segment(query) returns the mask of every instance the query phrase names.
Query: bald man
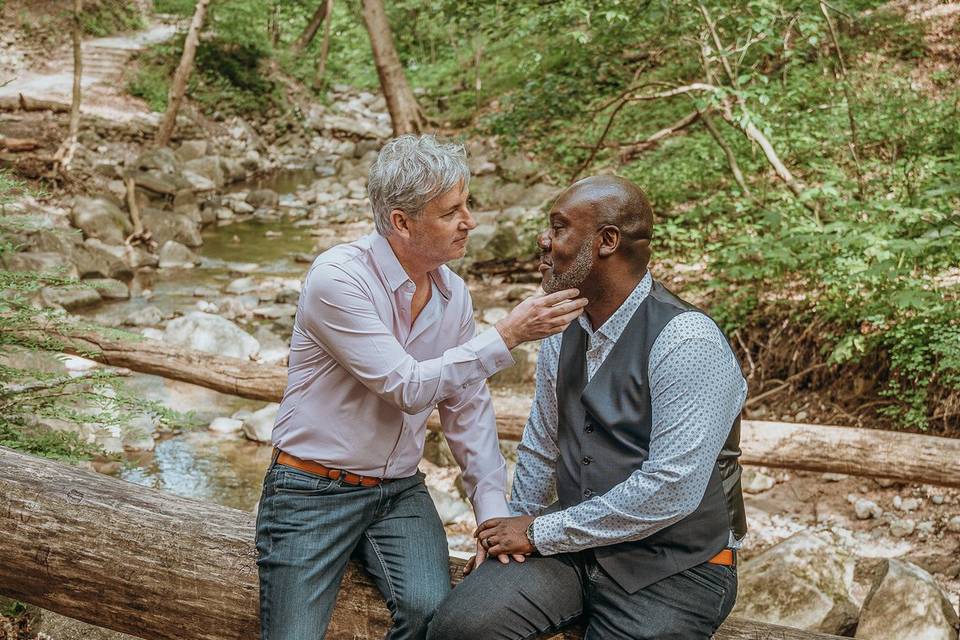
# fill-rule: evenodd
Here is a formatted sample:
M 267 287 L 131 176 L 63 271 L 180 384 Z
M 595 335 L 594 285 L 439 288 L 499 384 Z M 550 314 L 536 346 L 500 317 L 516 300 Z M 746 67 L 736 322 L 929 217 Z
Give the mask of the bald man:
M 738 461 L 740 412 L 746 397 L 746 382 L 725 336 L 706 314 L 672 294 L 647 272 L 654 215 L 643 191 L 627 180 L 609 175 L 584 179 L 563 192 L 550 212 L 550 225 L 540 236 L 542 286 L 546 292 L 576 287 L 588 301 L 585 312 L 561 334 L 543 340 L 538 358 L 535 398 L 519 449 L 510 507 L 514 517 L 489 519 L 476 533 L 488 555 L 523 554 L 525 562 L 468 564 L 468 576 L 450 595 L 432 621 L 428 638 L 435 640 L 523 639 L 556 630 L 576 620 L 586 624 L 586 639 L 708 639 L 732 609 L 737 591 L 736 550 L 746 530 Z

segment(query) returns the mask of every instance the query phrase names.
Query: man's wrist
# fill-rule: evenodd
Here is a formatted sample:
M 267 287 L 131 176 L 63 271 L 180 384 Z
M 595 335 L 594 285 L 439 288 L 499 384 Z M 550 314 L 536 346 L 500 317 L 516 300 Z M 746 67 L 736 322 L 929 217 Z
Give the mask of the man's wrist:
M 518 342 L 513 335 L 508 326 L 502 319 L 501 321 L 496 323 L 495 326 L 508 350 L 511 350 L 517 346 Z
M 536 545 L 534 535 L 534 524 L 537 519 L 533 518 L 526 529 L 526 536 L 530 546 L 536 550 Z

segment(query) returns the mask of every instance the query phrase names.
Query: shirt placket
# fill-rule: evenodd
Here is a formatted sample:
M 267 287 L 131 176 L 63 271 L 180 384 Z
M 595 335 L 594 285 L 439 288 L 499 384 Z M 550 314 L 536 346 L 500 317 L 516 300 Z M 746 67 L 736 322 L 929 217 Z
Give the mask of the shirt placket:
M 397 328 L 398 340 L 406 350 L 411 334 L 411 319 L 412 301 L 416 285 L 410 280 L 406 280 L 397 290 L 395 299 L 398 309 L 399 327 Z M 395 461 L 409 421 L 407 414 L 401 412 L 401 422 L 397 437 L 390 452 L 384 462 L 382 477 L 389 477 L 392 465 Z

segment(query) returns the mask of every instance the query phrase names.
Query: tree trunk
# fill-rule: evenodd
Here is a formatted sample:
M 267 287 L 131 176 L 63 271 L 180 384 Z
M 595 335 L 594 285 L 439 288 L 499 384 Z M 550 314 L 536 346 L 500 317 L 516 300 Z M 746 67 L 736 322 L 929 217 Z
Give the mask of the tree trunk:
M 155 139 L 156 146 L 165 146 L 169 144 L 175 125 L 178 112 L 185 93 L 188 81 L 193 69 L 193 65 L 200 34 L 210 0 L 197 0 L 195 12 L 186 37 L 182 56 L 172 81 L 168 99 L 168 105 Z
M 755 421 L 742 422 L 741 441 L 743 452 L 741 462 L 745 464 L 893 479 L 897 481 L 939 485 L 960 488 L 960 439 L 846 427 Z M 36 335 L 61 340 L 63 350 L 107 364 L 195 384 L 226 393 L 259 400 L 279 402 L 286 385 L 286 367 L 262 364 L 172 347 L 131 334 L 131 340 L 112 340 L 94 332 L 77 330 L 66 336 Z M 519 441 L 527 416 L 524 412 L 509 414 L 497 411 L 497 426 L 500 437 L 505 440 Z M 439 421 L 435 412 L 427 425 L 434 430 L 439 430 Z
M 327 10 L 327 19 L 324 28 L 324 33 L 318 61 L 316 74 L 314 78 L 313 85 L 315 89 L 321 89 L 324 83 L 324 76 L 328 58 L 331 28 L 333 17 L 333 10 L 334 0 L 326 0 Z
M 153 640 L 248 640 L 259 636 L 257 568 L 255 564 L 254 514 L 183 498 L 66 465 L 0 448 L 0 530 L 5 534 L 0 550 L 0 594 L 99 626 Z M 383 637 L 390 619 L 381 595 L 368 577 L 352 565 L 343 581 L 327 640 L 370 640 Z M 719 640 L 814 640 L 835 637 L 736 619 L 727 621 L 713 636 Z M 450 559 L 451 582 L 460 582 L 464 562 Z M 579 629 L 555 638 L 582 638 Z
M 82 33 L 81 18 L 83 9 L 82 0 L 74 0 L 72 34 L 73 56 L 73 76 L 72 97 L 68 135 L 54 157 L 61 170 L 68 170 L 76 149 L 80 119 L 80 110 L 82 94 Z
M 409 133 L 420 133 L 423 127 L 423 117 L 418 104 L 407 82 L 404 71 L 396 51 L 382 0 L 363 0 L 363 17 L 367 29 L 380 82 L 392 121 L 394 136 Z
M 319 28 L 329 14 L 330 4 L 329 0 L 322 0 L 304 30 L 291 47 L 295 53 L 301 53 L 313 40 Z

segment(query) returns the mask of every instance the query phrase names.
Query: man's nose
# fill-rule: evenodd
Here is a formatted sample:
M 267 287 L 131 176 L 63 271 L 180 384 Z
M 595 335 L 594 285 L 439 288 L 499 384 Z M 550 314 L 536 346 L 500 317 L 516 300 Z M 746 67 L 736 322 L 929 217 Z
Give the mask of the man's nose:
M 463 225 L 467 231 L 473 230 L 477 226 L 477 222 L 468 209 L 464 208 L 465 216 L 463 220 Z
M 550 251 L 551 245 L 548 230 L 543 230 L 537 237 L 537 243 L 541 250 L 545 252 Z

